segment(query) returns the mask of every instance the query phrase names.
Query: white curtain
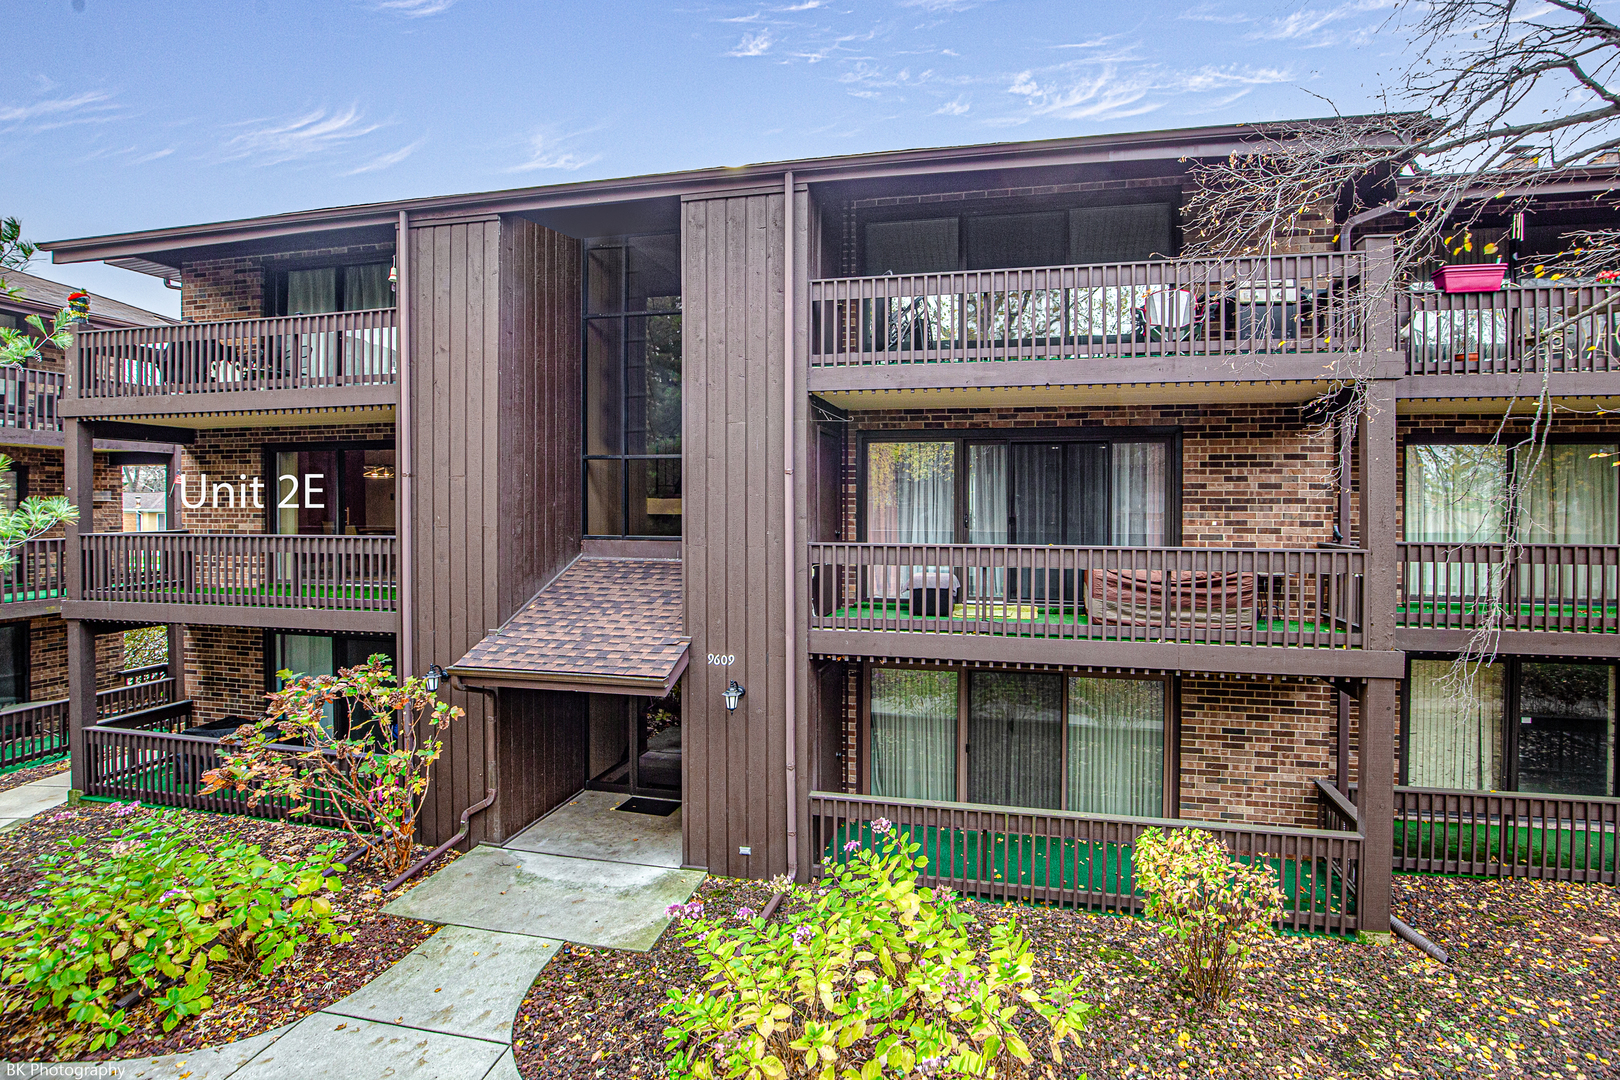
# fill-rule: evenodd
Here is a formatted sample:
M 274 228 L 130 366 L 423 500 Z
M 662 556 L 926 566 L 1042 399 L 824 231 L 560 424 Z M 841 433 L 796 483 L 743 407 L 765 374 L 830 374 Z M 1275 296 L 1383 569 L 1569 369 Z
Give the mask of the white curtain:
M 954 539 L 955 443 L 946 441 L 920 442 L 873 442 L 868 445 L 867 502 L 866 534 L 868 542 L 908 544 L 950 544 Z M 874 568 L 870 589 L 873 597 L 896 597 L 903 591 L 909 595 L 913 573 L 938 571 L 936 567 L 919 565 Z
M 1615 468 L 1619 446 L 1614 443 L 1548 444 L 1538 455 L 1534 447 L 1520 451 L 1520 508 L 1517 537 L 1524 544 L 1578 544 L 1611 545 L 1620 543 L 1620 471 Z M 1545 566 L 1533 565 L 1520 570 L 1520 592 L 1528 598 L 1584 601 L 1596 597 L 1615 598 L 1615 569 L 1605 569 L 1596 580 L 1586 566 L 1573 566 L 1550 572 Z
M 1068 687 L 1067 809 L 1090 813 L 1142 817 L 1163 817 L 1163 778 L 1165 743 L 1165 685 L 1162 681 L 1100 678 L 1071 678 Z
M 310 315 L 338 311 L 336 266 L 288 271 L 286 311 L 292 315 Z M 310 377 L 329 377 L 336 373 L 337 351 L 337 335 L 332 333 L 298 335 L 295 339 L 297 349 L 299 374 Z
M 1061 807 L 1064 680 L 1062 676 L 974 672 L 969 685 L 968 750 L 968 802 L 1053 809 Z
M 1412 660 L 1410 666 L 1407 736 L 1407 782 L 1410 786 L 1470 790 L 1498 790 L 1504 782 L 1503 759 L 1504 664 L 1481 665 L 1475 676 L 1470 693 L 1458 697 L 1444 680 L 1453 664 L 1447 660 Z
M 1497 544 L 1505 540 L 1507 449 L 1498 445 L 1466 444 L 1413 444 L 1407 446 L 1404 535 L 1408 542 L 1459 544 Z M 1407 591 L 1431 597 L 1475 597 L 1490 592 L 1496 571 L 1482 572 L 1483 563 L 1426 563 L 1410 568 Z
M 967 500 L 968 504 L 967 541 L 973 544 L 1007 544 L 1009 539 L 1008 476 L 1008 447 L 1004 444 L 968 446 Z M 965 594 L 971 598 L 1004 596 L 1005 572 L 1002 568 L 968 568 Z
M 1112 543 L 1119 546 L 1163 546 L 1165 542 L 1166 466 L 1166 445 L 1158 442 L 1114 443 L 1112 447 Z
M 871 732 L 870 760 L 870 783 L 872 795 L 894 798 L 954 801 L 956 797 L 956 759 L 958 702 L 956 672 L 876 668 L 871 671 L 870 704 Z

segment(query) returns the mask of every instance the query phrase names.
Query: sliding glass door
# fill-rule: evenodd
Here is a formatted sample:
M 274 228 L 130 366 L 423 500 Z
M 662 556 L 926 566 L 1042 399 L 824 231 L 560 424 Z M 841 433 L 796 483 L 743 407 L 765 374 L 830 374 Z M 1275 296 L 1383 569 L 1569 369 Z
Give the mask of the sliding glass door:
M 1168 731 L 1167 683 L 1161 679 L 1099 678 L 1041 674 L 874 667 L 870 673 L 867 776 L 870 794 L 894 798 L 941 800 L 1052 810 L 1065 809 L 1107 816 L 1160 817 L 1168 814 L 1165 783 Z

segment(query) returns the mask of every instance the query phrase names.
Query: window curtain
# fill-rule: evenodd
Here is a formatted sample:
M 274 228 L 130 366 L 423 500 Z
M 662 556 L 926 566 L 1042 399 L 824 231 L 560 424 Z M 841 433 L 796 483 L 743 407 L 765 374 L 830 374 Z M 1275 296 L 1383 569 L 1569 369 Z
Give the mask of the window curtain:
M 875 442 L 868 444 L 867 507 L 866 531 L 868 542 L 907 544 L 950 544 L 954 538 L 955 443 L 932 441 L 928 442 Z M 895 597 L 901 589 L 909 591 L 913 571 L 927 572 L 936 569 L 919 564 L 914 566 L 873 568 L 871 586 L 873 596 Z
M 1165 743 L 1165 683 L 1155 680 L 1072 678 L 1068 689 L 1067 809 L 1089 813 L 1141 817 L 1163 817 L 1163 778 Z
M 334 656 L 334 640 L 331 636 L 296 634 L 277 634 L 276 639 L 277 672 L 288 671 L 295 677 L 310 675 L 335 675 Z M 324 706 L 322 724 L 330 732 L 335 721 L 335 704 L 330 702 Z M 278 674 L 276 685 L 279 690 L 284 685 Z
M 10 706 L 20 704 L 29 700 L 30 689 L 26 680 L 29 644 L 28 622 L 0 625 L 0 706 Z
M 1451 666 L 1451 661 L 1412 660 L 1410 664 L 1407 736 L 1407 782 L 1410 786 L 1470 790 L 1498 790 L 1504 785 L 1503 754 L 1504 664 L 1481 665 L 1475 676 L 1471 694 L 1456 697 L 1445 680 Z
M 346 332 L 343 347 L 345 373 L 351 376 L 360 376 L 368 381 L 395 373 L 397 366 L 395 328 L 379 328 Z M 389 279 L 390 264 L 376 263 L 343 267 L 343 309 L 349 311 L 367 310 L 395 307 L 395 298 Z
M 1119 546 L 1165 546 L 1166 470 L 1166 445 L 1158 442 L 1145 443 L 1115 443 L 1112 447 L 1112 544 Z
M 1020 544 L 1062 544 L 1064 480 L 1063 471 L 1063 446 L 1038 443 L 1017 443 L 1011 447 L 1013 542 Z
M 870 719 L 871 723 L 870 778 L 871 794 L 882 797 L 955 801 L 958 698 L 956 672 L 874 668 L 870 680 Z
M 1005 544 L 1009 542 L 1008 447 L 1004 444 L 968 446 L 967 509 L 967 542 L 973 544 Z M 969 567 L 966 571 L 968 579 L 964 584 L 968 598 L 999 598 L 1005 595 L 1005 571 L 999 568 Z
M 1056 809 L 1061 806 L 1064 677 L 1060 676 L 990 673 L 975 673 L 970 677 L 968 736 L 968 801 L 987 804 Z
M 1497 544 L 1504 540 L 1507 450 L 1501 446 L 1461 444 L 1412 444 L 1406 449 L 1404 534 L 1406 541 L 1445 544 Z M 1423 596 L 1474 597 L 1489 593 L 1494 579 L 1483 572 L 1481 562 L 1425 562 L 1410 569 L 1406 589 Z
M 309 269 L 288 271 L 286 311 L 293 315 L 308 315 L 328 313 L 338 310 L 337 267 L 320 267 Z M 338 350 L 337 334 L 332 333 L 297 334 L 288 340 L 296 351 L 298 370 L 302 376 L 315 378 L 330 377 L 336 373 Z M 222 370 L 216 377 L 227 378 L 231 372 Z
M 1612 545 L 1620 543 L 1620 471 L 1613 466 L 1620 446 L 1614 443 L 1548 444 L 1538 456 L 1534 448 L 1521 451 L 1518 539 L 1524 544 L 1579 544 Z M 1590 568 L 1583 566 L 1556 568 L 1533 564 L 1520 569 L 1520 593 L 1532 598 L 1584 601 L 1594 596 L 1615 597 L 1616 569 L 1606 567 L 1595 580 Z

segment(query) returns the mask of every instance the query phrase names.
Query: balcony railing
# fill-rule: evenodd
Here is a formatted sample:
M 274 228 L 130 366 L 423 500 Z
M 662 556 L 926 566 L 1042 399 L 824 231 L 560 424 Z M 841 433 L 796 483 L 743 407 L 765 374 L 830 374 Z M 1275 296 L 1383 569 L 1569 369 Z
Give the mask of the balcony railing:
M 1620 878 L 1620 798 L 1550 794 L 1395 787 L 1393 869 L 1400 871 L 1618 884 Z M 1351 785 L 1352 800 L 1358 795 L 1357 785 Z
M 1362 551 L 1339 549 L 1260 549 L 1072 547 L 1020 545 L 916 545 L 872 543 L 811 543 L 811 627 L 839 630 L 988 635 L 1104 641 L 1139 641 L 1354 649 L 1362 644 L 1361 597 L 1366 555 Z
M 1620 545 L 1525 544 L 1514 549 L 1502 544 L 1398 543 L 1401 594 L 1396 611 L 1396 626 L 1405 628 L 1471 631 L 1483 627 L 1508 631 L 1546 631 L 1620 633 Z
M 1232 260 L 1168 260 L 1133 263 L 818 280 L 810 282 L 810 364 L 821 366 L 1155 355 L 1274 354 L 1347 351 L 1357 347 L 1346 298 L 1362 273 L 1363 255 L 1315 254 Z
M 1396 297 L 1398 330 L 1407 355 L 1407 370 L 1410 375 L 1507 374 L 1526 372 L 1620 372 L 1620 289 L 1594 286 L 1560 286 L 1539 284 L 1509 285 L 1500 291 L 1450 294 L 1432 291 L 1402 292 Z
M 875 840 L 872 823 L 882 818 L 919 847 L 927 862 L 921 873 L 924 884 L 947 887 L 978 898 L 1136 911 L 1143 905 L 1132 874 L 1132 848 L 1147 829 L 1201 828 L 1213 832 L 1238 859 L 1273 869 L 1284 895 L 1281 923 L 1285 928 L 1347 934 L 1357 930 L 1356 894 L 1362 837 L 1355 833 L 1169 819 L 1111 818 L 1063 811 L 882 798 L 826 792 L 810 792 L 809 829 L 814 873 L 823 873 L 829 864 L 849 858 L 844 846 L 854 840 L 869 848 Z
M 397 550 L 395 536 L 148 533 L 93 533 L 81 537 L 83 558 L 83 600 L 160 604 L 228 605 L 237 607 L 389 612 L 397 610 Z
M 77 336 L 75 397 L 87 399 L 149 398 L 176 395 L 394 385 L 397 381 L 395 308 L 351 312 L 169 325 L 85 332 Z
M 62 430 L 58 406 L 65 378 L 61 372 L 24 367 L 0 367 L 0 427 L 29 431 L 58 432 Z
M 25 703 L 0 709 L 0 768 L 9 768 L 66 754 L 68 747 L 68 698 Z M 98 691 L 96 697 L 98 722 L 117 722 L 120 717 L 138 716 L 174 704 L 175 681 L 171 678 L 147 678 L 121 686 Z M 126 669 L 122 674 L 126 680 L 136 673 Z
M 0 574 L 0 604 L 6 604 L 56 600 L 62 597 L 65 584 L 65 540 L 60 538 L 29 540 L 14 552 L 15 561 L 11 568 Z

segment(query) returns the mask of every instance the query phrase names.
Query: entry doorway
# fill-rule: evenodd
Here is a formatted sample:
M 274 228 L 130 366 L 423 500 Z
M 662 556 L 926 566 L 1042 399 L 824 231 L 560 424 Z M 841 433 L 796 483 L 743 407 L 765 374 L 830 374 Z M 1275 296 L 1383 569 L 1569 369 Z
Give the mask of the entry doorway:
M 613 695 L 590 694 L 589 710 L 590 760 L 588 789 L 659 799 L 680 800 L 681 791 L 681 756 L 680 685 L 663 699 Z

